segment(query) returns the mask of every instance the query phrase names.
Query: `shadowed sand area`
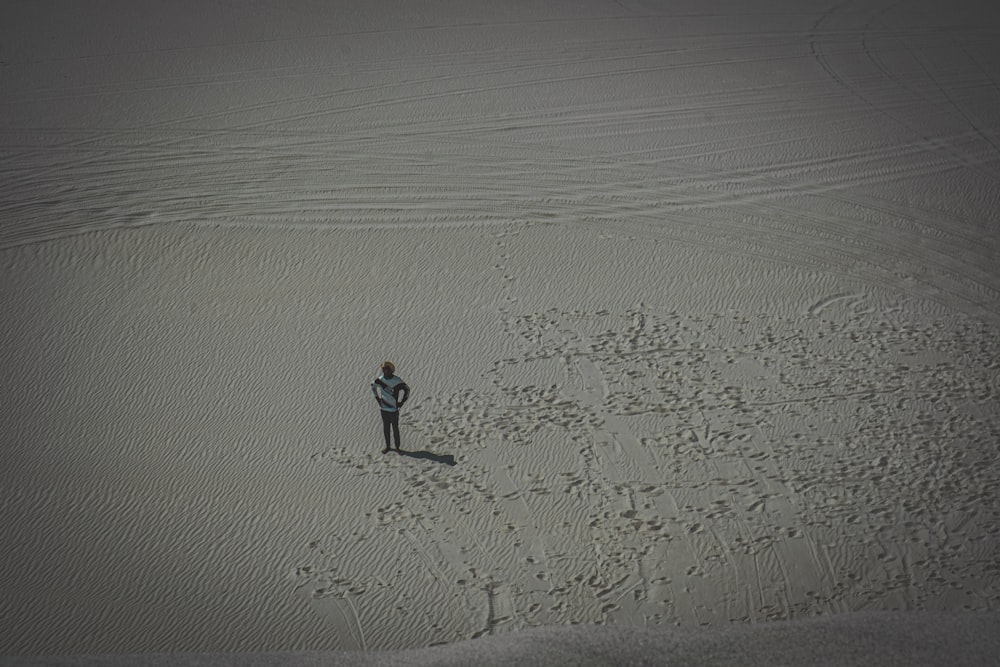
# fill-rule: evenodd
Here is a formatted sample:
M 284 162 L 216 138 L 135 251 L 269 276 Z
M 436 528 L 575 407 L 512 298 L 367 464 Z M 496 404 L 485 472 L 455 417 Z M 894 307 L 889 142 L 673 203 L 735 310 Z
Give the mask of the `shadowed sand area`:
M 190 654 L 29 659 L 12 663 L 32 667 L 115 667 L 119 665 L 201 667 L 225 665 L 309 667 L 420 667 L 473 665 L 494 666 L 566 665 L 587 666 L 641 665 L 720 667 L 771 667 L 811 665 L 844 665 L 930 667 L 949 665 L 956 667 L 995 665 L 1000 654 L 1000 616 L 994 614 L 881 613 L 852 614 L 802 621 L 695 629 L 657 628 L 618 628 L 607 626 L 572 626 L 537 628 L 442 646 L 415 650 L 370 653 L 328 652 L 253 654 Z

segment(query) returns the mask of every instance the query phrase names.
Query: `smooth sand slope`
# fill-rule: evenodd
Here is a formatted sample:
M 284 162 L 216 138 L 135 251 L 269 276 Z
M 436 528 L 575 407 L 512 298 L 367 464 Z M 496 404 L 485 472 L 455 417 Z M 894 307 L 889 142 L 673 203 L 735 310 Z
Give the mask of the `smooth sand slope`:
M 411 649 L 567 624 L 762 634 L 777 621 L 885 610 L 944 612 L 899 628 L 939 627 L 948 637 L 964 620 L 994 628 L 1000 599 L 1000 232 L 1000 17 L 978 2 L 596 2 L 378 2 L 3 3 L 0 7 L 0 439 L 0 655 Z M 405 455 L 383 455 L 377 408 L 367 388 L 386 357 L 416 392 L 402 415 Z M 843 616 L 841 633 L 865 623 Z
M 477 665 L 509 667 L 567 665 L 600 667 L 609 665 L 727 667 L 800 667 L 804 665 L 865 665 L 918 667 L 995 665 L 1000 649 L 1000 615 L 939 612 L 857 612 L 797 621 L 779 621 L 762 624 L 723 624 L 706 628 L 681 628 L 578 625 L 541 627 L 427 648 L 392 651 L 350 651 L 199 654 L 154 654 L 111 656 L 82 656 L 0 659 L 0 664 L 22 667 L 221 667 L 432 667 Z

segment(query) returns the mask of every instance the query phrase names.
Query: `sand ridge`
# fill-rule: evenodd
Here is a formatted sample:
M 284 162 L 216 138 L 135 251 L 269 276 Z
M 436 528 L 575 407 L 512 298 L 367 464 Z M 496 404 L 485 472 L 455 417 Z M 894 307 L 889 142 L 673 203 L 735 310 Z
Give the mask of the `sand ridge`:
M 113 667 L 117 665 L 181 665 L 189 667 L 204 665 L 302 666 L 341 665 L 380 667 L 417 667 L 421 665 L 642 665 L 811 665 L 932 666 L 946 664 L 974 667 L 994 664 L 998 649 L 997 614 L 910 612 L 871 612 L 755 625 L 731 625 L 709 628 L 647 628 L 582 625 L 535 628 L 509 634 L 420 649 L 364 652 L 349 651 L 216 654 L 155 654 L 116 656 L 77 656 L 0 660 L 0 664 L 59 667 Z

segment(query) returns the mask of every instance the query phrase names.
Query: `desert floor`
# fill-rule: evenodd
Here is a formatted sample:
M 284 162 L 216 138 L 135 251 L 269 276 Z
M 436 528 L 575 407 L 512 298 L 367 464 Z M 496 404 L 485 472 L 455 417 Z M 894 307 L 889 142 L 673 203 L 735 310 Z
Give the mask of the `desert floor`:
M 0 8 L 0 439 L 0 618 L 0 655 L 418 648 L 544 625 L 591 623 L 634 627 L 748 624 L 870 610 L 986 611 L 1000 608 L 1000 232 L 1000 17 L 979 2 L 658 2 L 184 2 L 4 3 Z M 382 454 L 380 421 L 369 386 L 386 358 L 414 390 L 401 418 L 405 454 Z

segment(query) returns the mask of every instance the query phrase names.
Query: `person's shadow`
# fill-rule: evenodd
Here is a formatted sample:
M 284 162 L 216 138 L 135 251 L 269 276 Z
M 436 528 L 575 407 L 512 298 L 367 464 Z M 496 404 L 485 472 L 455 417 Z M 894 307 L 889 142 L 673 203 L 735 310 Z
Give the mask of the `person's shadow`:
M 417 451 L 399 450 L 398 454 L 417 459 L 423 459 L 451 466 L 455 466 L 457 463 L 453 455 L 449 454 L 445 455 L 437 454 L 425 450 Z

